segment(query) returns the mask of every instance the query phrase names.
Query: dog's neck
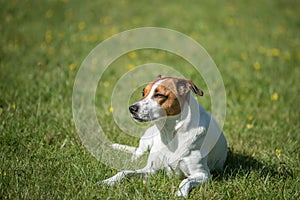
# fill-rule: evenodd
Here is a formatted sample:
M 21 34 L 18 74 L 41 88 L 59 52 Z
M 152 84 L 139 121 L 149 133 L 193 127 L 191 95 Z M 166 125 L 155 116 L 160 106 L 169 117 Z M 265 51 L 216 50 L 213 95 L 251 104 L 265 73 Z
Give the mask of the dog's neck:
M 174 138 L 175 134 L 182 134 L 187 132 L 191 129 L 198 126 L 200 114 L 198 103 L 191 93 L 183 104 L 181 113 L 175 116 L 170 116 L 156 121 L 155 124 L 160 131 L 161 137 L 164 143 L 168 144 L 173 138 Z

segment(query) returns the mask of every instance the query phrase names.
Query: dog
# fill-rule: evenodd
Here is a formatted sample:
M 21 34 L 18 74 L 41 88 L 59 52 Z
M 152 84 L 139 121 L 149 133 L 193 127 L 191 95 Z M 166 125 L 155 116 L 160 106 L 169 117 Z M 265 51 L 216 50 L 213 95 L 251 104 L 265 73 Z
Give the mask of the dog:
M 130 114 L 135 121 L 140 122 L 146 122 L 153 121 L 154 125 L 147 129 L 143 136 L 141 137 L 138 148 L 120 144 L 112 144 L 112 148 L 126 151 L 132 153 L 132 160 L 138 159 L 148 150 L 150 150 L 146 166 L 142 169 L 121 171 L 114 176 L 103 181 L 104 184 L 113 185 L 125 178 L 129 178 L 134 176 L 146 178 L 149 175 L 153 175 L 160 170 L 165 170 L 168 174 L 171 173 L 177 175 L 183 179 L 179 186 L 176 196 L 188 197 L 190 191 L 198 185 L 207 182 L 211 176 L 210 172 L 217 169 L 219 170 L 223 168 L 227 155 L 227 143 L 223 133 L 212 116 L 199 104 L 192 94 L 192 92 L 203 97 L 203 92 L 190 80 L 165 76 L 158 76 L 155 80 L 146 85 L 142 93 L 142 99 L 129 107 Z

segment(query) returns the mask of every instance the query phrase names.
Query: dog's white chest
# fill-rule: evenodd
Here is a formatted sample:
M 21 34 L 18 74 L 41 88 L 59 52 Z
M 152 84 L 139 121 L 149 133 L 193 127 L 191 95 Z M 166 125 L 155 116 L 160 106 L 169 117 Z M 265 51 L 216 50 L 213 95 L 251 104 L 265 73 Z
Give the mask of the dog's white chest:
M 168 172 L 174 172 L 178 175 L 182 174 L 186 175 L 188 174 L 188 170 L 185 164 L 187 158 L 191 157 L 193 150 L 198 149 L 202 141 L 202 136 L 204 135 L 205 129 L 202 127 L 199 127 L 192 129 L 188 132 L 184 133 L 173 133 L 168 135 L 163 133 L 159 134 L 158 132 L 153 140 L 154 142 L 150 152 L 149 158 L 148 159 L 148 163 L 151 163 L 152 167 L 158 169 L 164 169 Z M 200 155 L 198 155 L 196 159 L 200 159 Z

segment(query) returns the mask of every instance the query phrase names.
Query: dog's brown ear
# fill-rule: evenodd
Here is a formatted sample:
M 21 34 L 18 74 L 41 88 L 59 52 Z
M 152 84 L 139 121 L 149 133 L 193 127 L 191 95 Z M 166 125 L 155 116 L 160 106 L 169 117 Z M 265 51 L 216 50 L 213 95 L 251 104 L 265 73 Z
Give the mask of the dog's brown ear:
M 158 74 L 157 79 L 164 79 L 170 77 L 168 76 L 163 75 L 159 75 Z
M 177 88 L 179 96 L 180 95 L 183 95 L 187 94 L 190 90 L 191 91 L 200 96 L 203 96 L 203 91 L 198 88 L 191 80 L 184 79 L 180 79 L 177 84 Z
M 196 94 L 200 96 L 203 96 L 204 94 L 204 92 L 197 87 L 191 80 L 186 81 L 188 82 L 190 90 L 191 90 Z

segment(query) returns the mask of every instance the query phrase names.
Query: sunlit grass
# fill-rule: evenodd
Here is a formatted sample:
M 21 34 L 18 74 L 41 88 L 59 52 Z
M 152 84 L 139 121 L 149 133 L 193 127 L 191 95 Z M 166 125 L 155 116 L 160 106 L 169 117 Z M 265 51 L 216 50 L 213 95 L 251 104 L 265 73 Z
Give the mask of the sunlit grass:
M 0 177 L 0 199 L 93 199 L 174 199 L 173 195 L 181 181 L 175 177 L 168 178 L 163 172 L 145 182 L 134 178 L 112 188 L 94 185 L 96 182 L 112 175 L 117 171 L 97 161 L 84 147 L 76 131 L 72 117 L 72 91 L 76 73 L 84 59 L 96 45 L 116 33 L 137 27 L 156 26 L 173 29 L 190 36 L 205 47 L 216 63 L 224 81 L 227 97 L 227 113 L 224 131 L 228 141 L 230 151 L 224 172 L 215 172 L 211 181 L 207 184 L 196 188 L 191 194 L 191 199 L 296 199 L 300 197 L 299 168 L 299 122 L 300 114 L 299 103 L 300 53 L 299 3 L 295 1 L 219 1 L 193 2 L 175 1 L 169 3 L 161 1 L 92 1 L 86 2 L 74 0 L 20 1 L 0 1 Z M 97 91 L 97 115 L 104 128 L 109 134 L 110 139 L 129 144 L 137 145 L 138 139 L 121 132 L 114 122 L 112 115 L 114 111 L 110 99 L 112 90 L 117 80 L 125 73 L 144 63 L 153 62 L 162 63 L 172 67 L 193 80 L 200 87 L 207 91 L 205 84 L 186 61 L 179 57 L 166 52 L 154 50 L 140 50 L 124 55 L 114 62 L 104 74 Z M 209 94 L 197 100 L 210 110 Z

